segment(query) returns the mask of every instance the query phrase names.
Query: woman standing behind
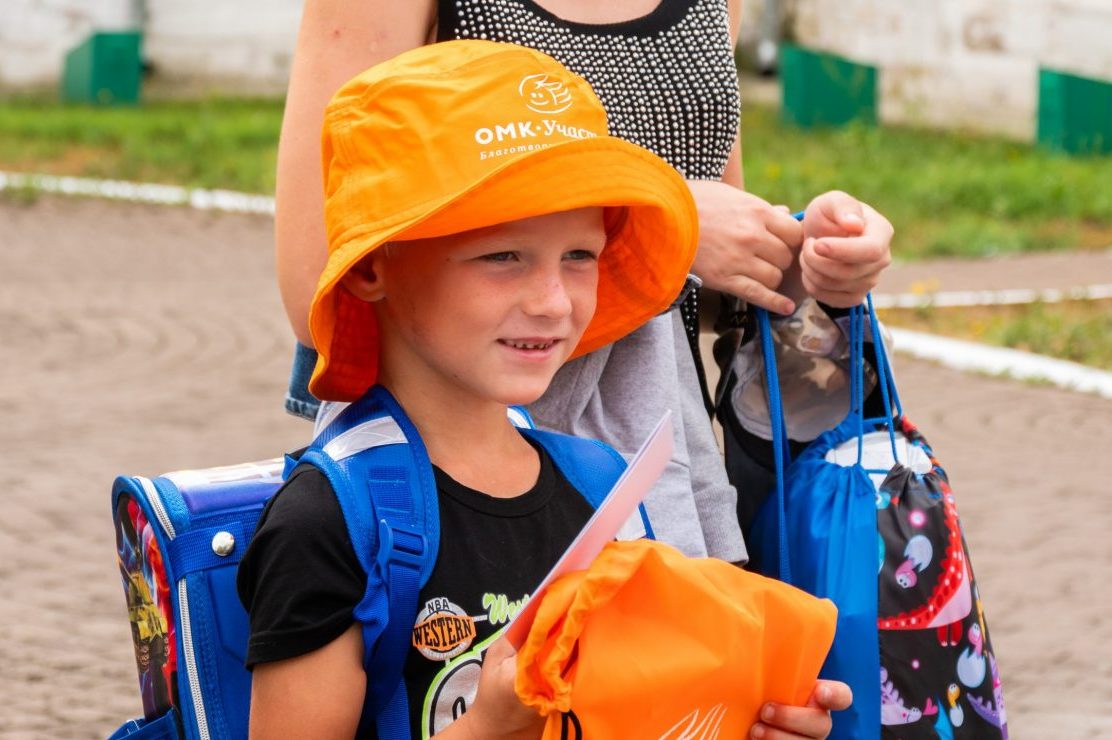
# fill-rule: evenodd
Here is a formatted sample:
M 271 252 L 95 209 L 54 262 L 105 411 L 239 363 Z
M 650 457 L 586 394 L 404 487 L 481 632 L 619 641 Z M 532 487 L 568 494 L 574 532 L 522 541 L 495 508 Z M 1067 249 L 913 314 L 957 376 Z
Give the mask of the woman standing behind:
M 278 276 L 286 308 L 298 339 L 307 346 L 306 312 L 325 253 L 321 209 L 318 129 L 323 109 L 334 89 L 367 66 L 424 43 L 451 38 L 488 38 L 531 46 L 550 54 L 592 83 L 608 110 L 612 132 L 658 153 L 688 178 L 700 212 L 701 244 L 693 270 L 706 285 L 779 313 L 790 313 L 803 292 L 796 256 L 804 234 L 787 212 L 741 190 L 738 90 L 732 52 L 741 3 L 727 0 L 623 0 L 601 4 L 587 0 L 452 0 L 409 2 L 377 0 L 353 6 L 333 0 L 307 1 L 293 67 L 279 153 L 277 212 Z M 704 409 L 700 365 L 692 357 L 698 334 L 692 300 L 680 311 L 664 315 L 620 343 L 572 363 L 559 374 L 548 394 L 531 409 L 540 424 L 568 433 L 602 438 L 627 455 L 635 451 L 666 409 L 673 410 L 676 456 L 645 504 L 659 538 L 694 556 L 709 555 L 733 562 L 746 559 L 736 512 L 736 493 L 729 483 Z M 887 258 L 881 218 L 864 235 L 870 249 Z M 301 376 L 290 385 L 295 394 L 303 392 L 312 361 L 303 351 Z M 313 414 L 313 399 L 296 395 L 291 409 Z M 855 288 L 840 276 L 837 289 Z M 883 262 L 866 268 L 878 273 Z

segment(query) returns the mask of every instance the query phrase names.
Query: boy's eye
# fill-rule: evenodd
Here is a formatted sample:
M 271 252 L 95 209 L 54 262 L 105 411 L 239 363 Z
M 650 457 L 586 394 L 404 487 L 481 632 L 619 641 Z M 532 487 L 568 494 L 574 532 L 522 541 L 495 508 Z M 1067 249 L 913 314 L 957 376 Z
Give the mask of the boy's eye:
M 503 252 L 498 252 L 482 255 L 479 259 L 484 261 L 493 262 L 508 262 L 516 260 L 518 258 L 517 253 L 510 251 L 505 251 Z
M 576 250 L 573 250 L 566 253 L 566 258 L 573 261 L 589 261 L 596 260 L 599 256 L 594 252 L 587 249 L 580 249 Z

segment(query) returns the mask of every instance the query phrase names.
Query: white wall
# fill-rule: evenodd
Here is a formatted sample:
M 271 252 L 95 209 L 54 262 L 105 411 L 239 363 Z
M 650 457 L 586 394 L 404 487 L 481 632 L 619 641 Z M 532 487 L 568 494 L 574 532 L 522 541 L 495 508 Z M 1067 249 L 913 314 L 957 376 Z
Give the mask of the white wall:
M 1112 81 L 1112 0 L 795 0 L 795 30 L 799 43 L 879 66 L 880 117 L 886 121 L 997 132 L 1027 140 L 1034 136 L 1038 101 L 1038 68 L 1042 66 Z
M 195 87 L 238 85 L 262 92 L 284 91 L 303 0 L 0 0 L 0 88 L 55 86 L 61 77 L 65 52 L 82 42 L 93 30 L 111 31 L 144 28 L 144 58 L 153 64 L 160 79 L 172 82 L 188 80 Z
M 93 28 L 108 31 L 134 28 L 132 0 L 3 0 L 0 15 L 0 87 L 21 87 L 55 85 L 60 78 L 65 53 L 85 39 Z
M 284 92 L 300 19 L 302 0 L 150 0 L 148 21 L 144 38 L 146 58 L 153 64 L 159 77 L 164 80 L 210 80 L 215 84 L 229 83 L 245 85 L 259 92 Z

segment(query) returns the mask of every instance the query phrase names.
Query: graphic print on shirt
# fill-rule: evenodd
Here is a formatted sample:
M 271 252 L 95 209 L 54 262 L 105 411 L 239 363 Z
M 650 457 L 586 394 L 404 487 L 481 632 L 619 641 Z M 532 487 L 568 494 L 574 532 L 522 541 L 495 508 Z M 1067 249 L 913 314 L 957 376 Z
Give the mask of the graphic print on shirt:
M 425 658 L 435 661 L 447 661 L 463 652 L 471 645 L 476 635 L 476 622 L 485 620 L 486 616 L 472 617 L 461 608 L 446 598 L 438 597 L 427 601 L 424 607 L 418 614 L 412 633 L 412 644 Z
M 525 595 L 515 600 L 505 595 L 486 592 L 482 596 L 481 603 L 485 613 L 473 618 L 445 597 L 430 599 L 418 616 L 413 635 L 413 644 L 427 659 L 447 662 L 430 683 L 424 699 L 422 711 L 422 737 L 429 737 L 443 730 L 468 710 L 476 695 L 481 669 L 487 648 L 501 635 L 502 629 L 523 607 L 530 596 Z M 467 650 L 476 637 L 475 623 L 486 623 L 498 629 Z M 441 648 L 432 648 L 432 643 L 441 639 Z M 470 632 L 465 632 L 464 623 L 470 626 Z

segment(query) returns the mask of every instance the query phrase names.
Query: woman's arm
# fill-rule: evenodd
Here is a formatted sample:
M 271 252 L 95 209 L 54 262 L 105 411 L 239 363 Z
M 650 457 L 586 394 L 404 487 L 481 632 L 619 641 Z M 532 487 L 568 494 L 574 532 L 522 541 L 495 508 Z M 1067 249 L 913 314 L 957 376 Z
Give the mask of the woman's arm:
M 721 181 L 688 181 L 697 206 L 700 226 L 700 241 L 692 271 L 702 279 L 706 289 L 729 294 L 777 313 L 790 314 L 802 293 L 797 266 L 797 256 L 803 237 L 802 229 L 785 207 L 779 207 L 742 190 L 743 182 L 740 130 L 735 137 Z M 732 44 L 740 31 L 741 0 L 728 0 Z
M 323 191 L 320 143 L 324 109 L 337 89 L 352 77 L 370 66 L 431 41 L 437 20 L 435 0 L 364 0 L 355 4 L 341 0 L 306 0 L 294 54 L 278 150 L 275 223 L 277 279 L 289 320 L 299 342 L 312 347 L 307 315 L 327 254 L 323 215 Z
M 742 161 L 741 138 L 740 124 L 735 136 L 734 143 L 728 158 L 722 181 L 739 189 L 744 189 L 744 173 Z M 740 32 L 741 22 L 741 0 L 728 0 L 728 9 L 730 29 L 731 48 L 736 48 Z

